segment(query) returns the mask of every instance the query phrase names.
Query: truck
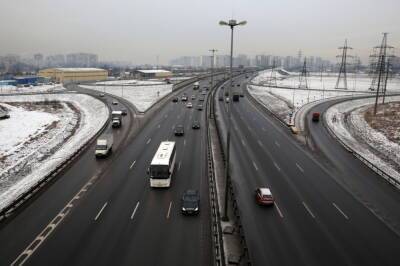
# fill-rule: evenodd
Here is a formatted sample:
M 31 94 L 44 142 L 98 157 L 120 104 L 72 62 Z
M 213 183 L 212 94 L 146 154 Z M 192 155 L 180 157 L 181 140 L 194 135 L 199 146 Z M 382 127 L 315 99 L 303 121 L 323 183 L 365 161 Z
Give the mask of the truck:
M 196 90 L 200 88 L 200 86 L 199 82 L 195 82 L 193 86 L 193 90 Z
M 105 157 L 109 155 L 112 151 L 113 141 L 113 134 L 111 133 L 101 135 L 97 140 L 97 143 L 95 151 L 95 155 L 97 158 L 101 157 Z
M 112 127 L 114 128 L 118 128 L 122 126 L 122 111 L 112 111 Z

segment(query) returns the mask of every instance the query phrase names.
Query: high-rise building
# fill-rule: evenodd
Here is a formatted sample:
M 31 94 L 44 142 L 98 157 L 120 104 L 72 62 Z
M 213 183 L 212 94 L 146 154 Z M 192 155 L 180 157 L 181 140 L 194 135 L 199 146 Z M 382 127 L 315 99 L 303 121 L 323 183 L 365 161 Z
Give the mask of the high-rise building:
M 75 53 L 73 54 L 68 54 L 66 57 L 66 65 L 70 67 L 93 67 L 97 66 L 98 62 L 98 56 L 94 54 L 84 53 Z

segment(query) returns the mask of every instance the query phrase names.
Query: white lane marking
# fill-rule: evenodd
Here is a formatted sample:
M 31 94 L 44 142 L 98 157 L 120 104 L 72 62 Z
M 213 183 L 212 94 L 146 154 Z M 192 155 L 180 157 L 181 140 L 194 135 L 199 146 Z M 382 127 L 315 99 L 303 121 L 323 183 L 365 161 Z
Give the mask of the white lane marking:
M 147 140 L 149 141 L 146 142 L 146 144 L 149 144 L 151 142 L 151 138 Z
M 280 144 L 276 141 L 275 140 L 275 145 L 278 147 L 280 147 Z
M 302 203 L 305 208 L 314 219 L 315 219 L 315 215 L 314 215 L 306 204 L 307 203 L 303 202 Z
M 186 144 L 186 140 L 184 140 L 184 147 Z
M 108 202 L 106 202 L 100 210 L 94 219 L 96 221 L 98 219 L 105 208 L 107 206 Z
M 172 206 L 172 200 L 169 205 L 169 206 L 166 218 L 169 219 L 170 215 L 170 213 Z
M 259 139 L 257 142 L 262 148 L 263 145 L 261 141 Z
M 284 217 L 281 211 L 276 202 L 274 202 L 275 208 L 276 206 L 277 211 L 281 218 L 285 218 Z
M 181 160 L 178 165 L 178 172 L 180 170 L 181 164 Z
M 245 142 L 244 139 L 241 139 L 242 145 L 245 146 Z
M 274 165 L 277 169 L 279 172 L 281 170 L 279 166 L 276 162 L 273 162 Z
M 253 160 L 253 165 L 256 170 L 258 171 L 258 168 L 254 161 Z
M 347 215 L 333 202 L 332 205 L 333 203 L 333 205 L 345 218 L 346 219 L 348 220 L 349 219 Z
M 136 161 L 137 160 L 133 161 L 129 168 L 132 169 L 133 166 L 135 165 Z
M 304 169 L 298 164 L 296 163 L 297 168 L 303 173 L 304 173 Z
M 160 128 L 160 124 L 158 124 L 157 128 Z
M 131 221 L 133 219 L 136 212 L 139 206 L 140 202 L 137 202 L 137 203 L 131 216 Z

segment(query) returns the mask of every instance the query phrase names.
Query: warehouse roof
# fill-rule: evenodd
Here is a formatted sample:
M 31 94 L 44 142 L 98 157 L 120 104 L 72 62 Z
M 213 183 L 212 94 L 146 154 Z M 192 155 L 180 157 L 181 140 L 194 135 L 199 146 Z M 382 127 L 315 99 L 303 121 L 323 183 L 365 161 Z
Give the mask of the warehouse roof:
M 148 74 L 149 73 L 170 73 L 170 71 L 158 69 L 154 69 L 150 70 L 136 70 L 139 72 Z
M 94 71 L 105 71 L 104 69 L 96 68 L 54 68 L 55 70 L 67 72 L 77 72 Z

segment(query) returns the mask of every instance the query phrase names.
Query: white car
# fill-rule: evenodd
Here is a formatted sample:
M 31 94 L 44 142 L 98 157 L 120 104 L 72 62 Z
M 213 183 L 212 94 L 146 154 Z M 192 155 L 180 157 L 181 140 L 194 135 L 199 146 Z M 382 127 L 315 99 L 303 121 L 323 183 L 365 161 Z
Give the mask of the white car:
M 100 97 L 104 97 L 106 95 L 104 93 L 100 93 L 99 95 Z
M 118 105 L 118 102 L 117 101 L 113 101 L 112 104 L 114 105 Z
M 226 97 L 226 101 L 225 99 L 226 103 L 227 103 L 231 102 L 230 101 L 229 97 Z
M 186 105 L 187 108 L 192 108 L 193 106 L 191 102 L 188 102 Z

